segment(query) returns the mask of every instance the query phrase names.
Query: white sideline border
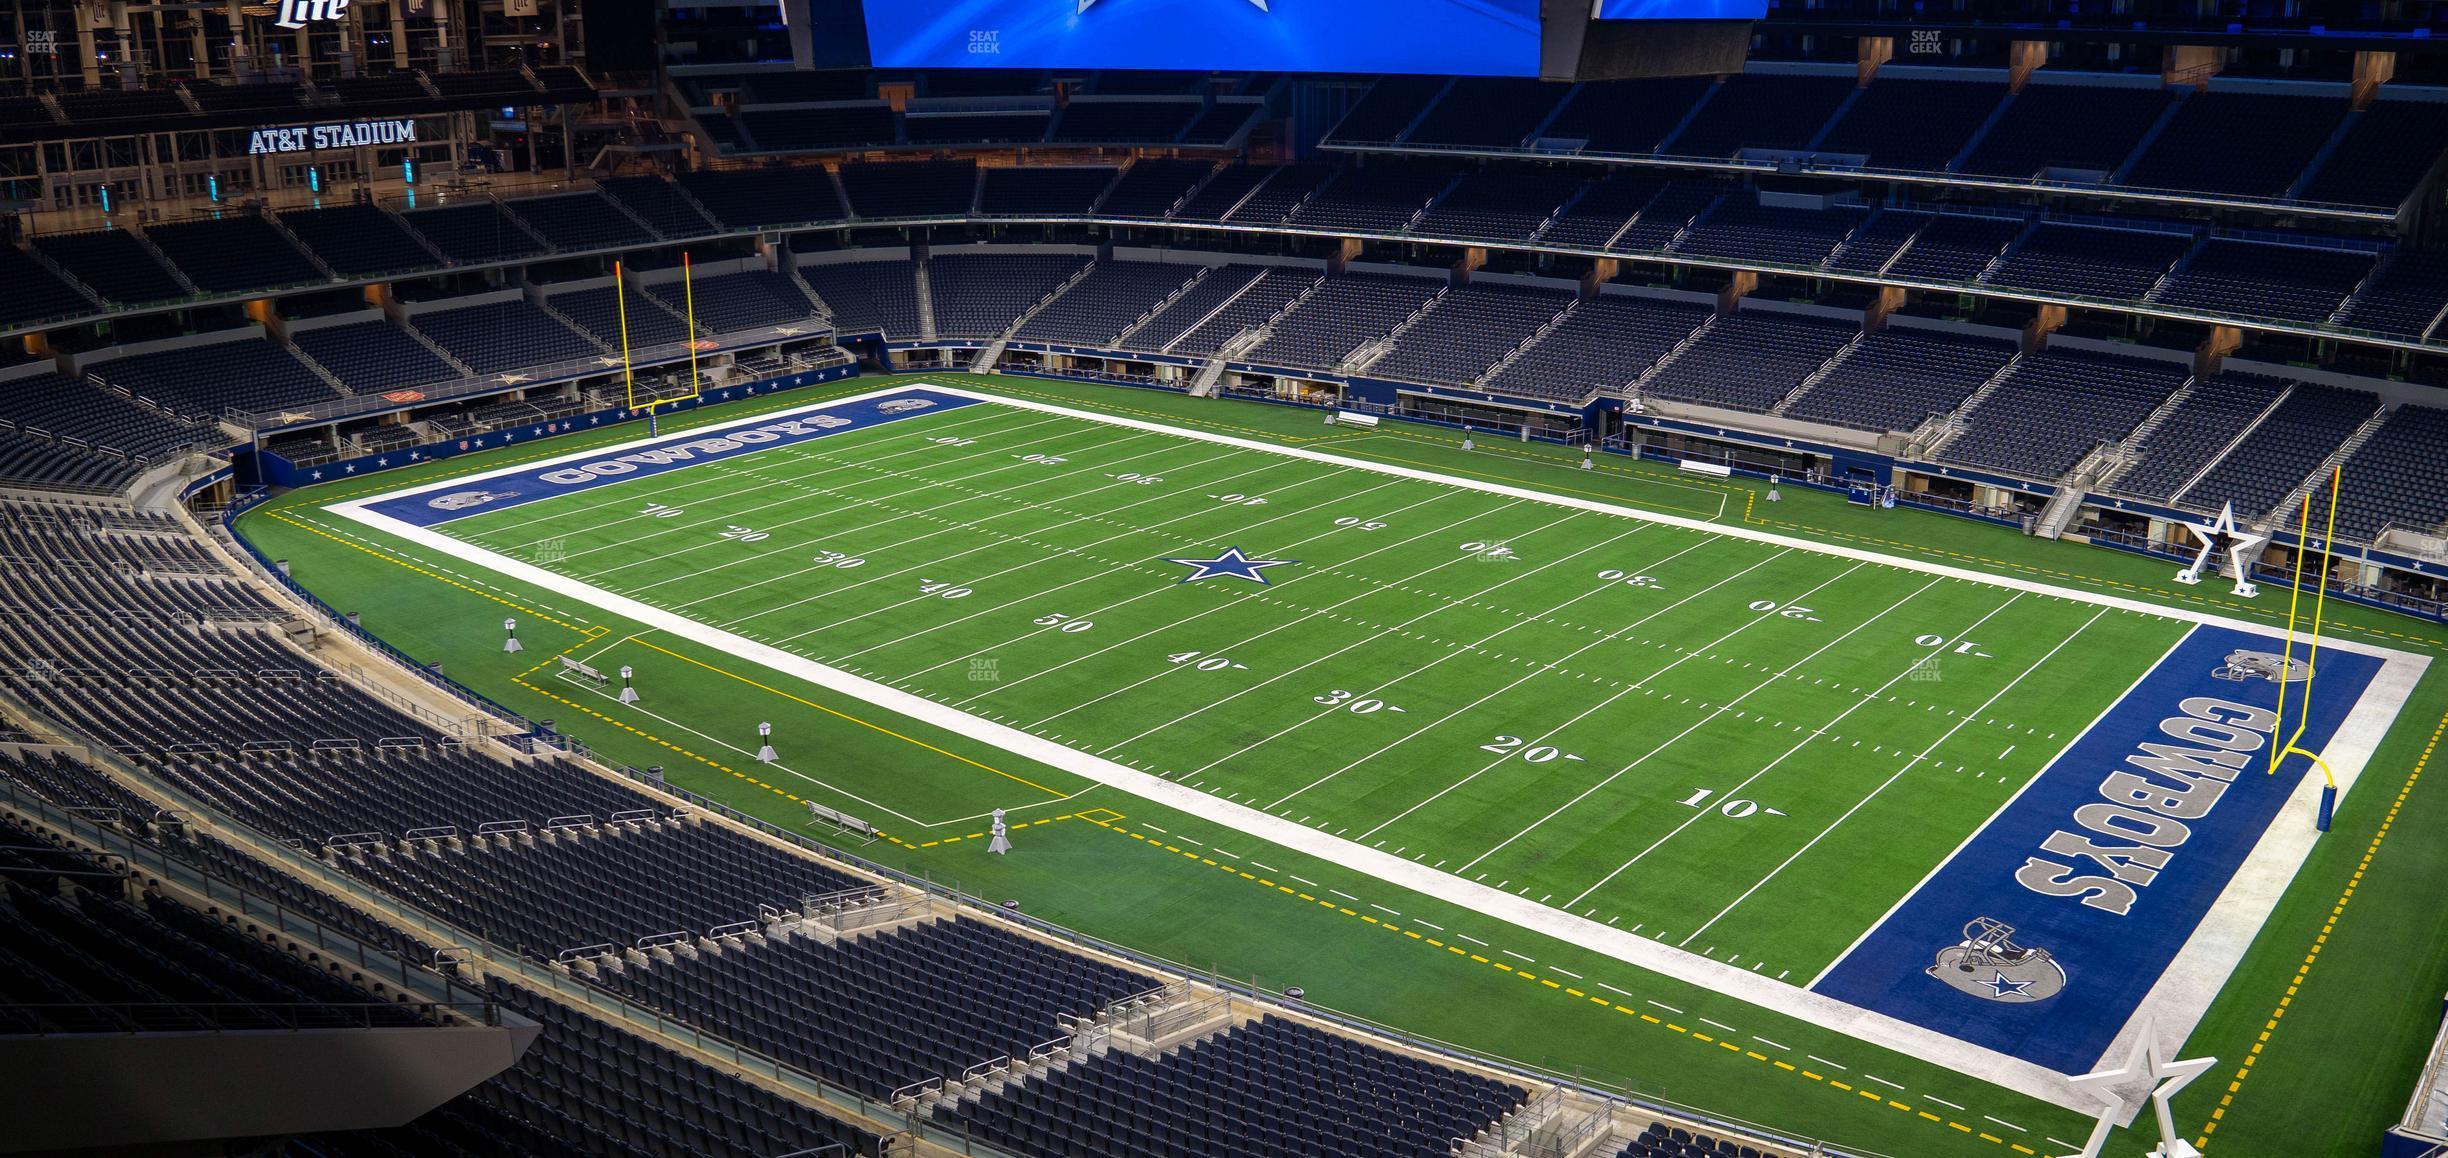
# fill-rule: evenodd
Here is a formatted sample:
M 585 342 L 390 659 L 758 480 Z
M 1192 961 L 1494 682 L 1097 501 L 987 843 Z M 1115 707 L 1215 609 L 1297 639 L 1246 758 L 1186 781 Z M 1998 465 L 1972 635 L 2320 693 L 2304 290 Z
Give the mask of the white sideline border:
M 375 504 L 573 461 L 599 459 L 660 442 L 697 438 L 791 416 L 917 390 L 1649 522 L 2273 638 L 2270 629 L 2247 621 L 1859 549 L 1523 488 L 931 383 L 908 383 L 656 437 L 652 436 L 325 505 L 328 513 L 921 721 L 981 739 L 1005 751 L 1362 872 L 1369 876 L 1868 1043 L 1933 1062 L 2012 1091 L 2088 1115 L 2098 1112 L 2097 1095 L 2073 1087 L 2065 1074 L 1402 859 L 950 707 L 372 511 Z M 2320 787 L 2306 777 L 2283 807 L 2104 1056 L 2114 1060 L 2152 1016 L 2168 1049 L 2182 1046 L 2318 840 L 2312 825 Z M 2380 670 L 2325 750 L 2344 797 L 2431 662 L 2429 658 L 2349 640 L 2324 640 L 2325 646 L 2379 658 Z

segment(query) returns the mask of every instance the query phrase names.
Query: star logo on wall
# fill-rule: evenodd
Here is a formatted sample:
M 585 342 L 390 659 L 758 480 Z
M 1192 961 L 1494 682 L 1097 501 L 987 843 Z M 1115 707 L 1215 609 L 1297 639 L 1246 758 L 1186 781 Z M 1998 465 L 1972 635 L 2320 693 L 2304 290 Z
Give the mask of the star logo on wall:
M 1264 585 L 1269 582 L 1261 572 L 1264 568 L 1282 565 L 1292 562 L 1287 560 L 1252 559 L 1237 547 L 1228 547 L 1215 558 L 1169 558 L 1165 561 L 1193 568 L 1191 573 L 1177 582 L 1190 583 L 1220 577 L 1238 578 Z

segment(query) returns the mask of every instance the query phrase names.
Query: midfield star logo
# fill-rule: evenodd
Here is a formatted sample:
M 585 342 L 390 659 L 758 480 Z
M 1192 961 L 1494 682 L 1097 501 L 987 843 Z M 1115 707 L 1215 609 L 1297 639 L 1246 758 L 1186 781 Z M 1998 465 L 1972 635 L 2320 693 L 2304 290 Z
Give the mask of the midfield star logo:
M 1261 573 L 1264 568 L 1283 565 L 1291 561 L 1250 558 L 1237 547 L 1228 547 L 1219 556 L 1212 558 L 1169 558 L 1164 561 L 1191 567 L 1193 571 L 1177 583 L 1190 583 L 1218 577 L 1237 578 L 1265 585 L 1269 582 Z

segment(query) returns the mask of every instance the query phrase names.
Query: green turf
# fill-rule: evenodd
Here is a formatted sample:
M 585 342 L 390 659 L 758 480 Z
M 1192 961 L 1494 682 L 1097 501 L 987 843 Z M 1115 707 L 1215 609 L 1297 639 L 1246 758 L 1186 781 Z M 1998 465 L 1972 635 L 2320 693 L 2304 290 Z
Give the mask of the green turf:
M 2052 596 L 1067 416 L 978 405 L 449 521 L 445 534 L 687 617 L 1496 888 L 1802 985 L 1843 951 L 2180 637 L 2186 624 Z M 823 777 L 782 762 L 802 793 L 915 841 L 994 808 L 1053 807 L 1061 798 L 1006 777 Z M 665 632 L 580 651 L 600 671 L 630 665 L 653 692 L 722 678 L 655 652 Z M 667 725 L 738 739 L 775 706 L 773 693 L 659 712 Z M 1281 563 L 1261 576 L 1186 583 L 1178 557 L 1208 557 L 1233 546 Z
M 1646 1094 L 1895 1154 L 2010 1153 L 2010 1147 L 2049 1149 L 2044 1139 L 2081 1137 L 2073 1115 L 1603 960 L 1556 942 L 1473 923 L 1474 916 L 1295 854 L 1267 858 L 1286 875 L 1319 883 L 1316 889 L 1295 885 L 1324 905 L 1258 885 L 1213 851 L 1218 846 L 1251 856 L 1236 837 L 1193 818 L 1095 789 L 1077 801 L 1038 813 L 1048 823 L 1020 831 L 1023 855 L 1008 860 L 980 856 L 968 827 L 940 827 L 911 847 L 877 843 L 860 851 L 900 866 L 958 879 L 974 891 L 1022 898 L 1031 912 L 1196 966 L 1306 986 L 1322 1003 L 1494 1054 L 1619 1082 Z M 1288 553 L 1302 564 L 1276 572 L 1283 586 L 1255 595 L 1292 601 L 1258 616 L 1242 605 L 1252 593 L 1213 590 L 1217 581 L 1170 590 L 1169 575 L 1126 568 L 1099 576 L 1061 594 L 1098 592 L 1101 601 L 1080 604 L 1085 611 L 1155 586 L 1167 588 L 1117 612 L 1095 611 L 1096 627 L 1066 638 L 1059 631 L 1047 646 L 1025 650 L 1004 646 L 1043 611 L 1032 606 L 995 612 L 998 633 L 974 632 L 979 638 L 965 647 L 938 646 L 935 636 L 974 634 L 959 625 L 903 640 L 912 631 L 958 618 L 1025 592 L 1010 585 L 1027 576 L 1030 592 L 1117 564 L 1146 565 L 1147 560 L 1181 552 L 1191 537 L 1140 538 L 1130 527 L 1080 525 L 1050 546 L 1029 546 L 964 528 L 946 531 L 944 552 L 978 546 L 992 563 L 948 576 L 897 576 L 849 594 L 878 603 L 854 603 L 824 624 L 912 595 L 879 590 L 915 577 L 973 587 L 964 600 L 903 603 L 889 632 L 873 626 L 883 613 L 825 630 L 809 638 L 851 666 L 900 680 L 939 657 L 957 657 L 991 643 L 992 669 L 973 669 L 966 659 L 910 683 L 914 688 L 954 700 L 1002 687 L 979 702 L 1022 724 L 1149 675 L 1147 657 L 1118 680 L 1109 670 L 1092 680 L 1061 674 L 1120 662 L 1121 649 L 1038 679 L 1025 679 L 1085 650 L 1155 626 L 1149 644 L 1173 653 L 1223 651 L 1245 669 L 1182 671 L 1168 664 L 1131 696 L 1123 711 L 1094 713 L 1109 728 L 1128 733 L 1067 736 L 1093 748 L 1128 740 L 1117 753 L 1151 768 L 1175 767 L 1190 760 L 1183 752 L 1243 743 L 1301 718 L 1248 707 L 1303 677 L 1288 675 L 1209 714 L 1227 718 L 1195 730 L 1188 721 L 1139 740 L 1129 735 L 1367 636 L 1367 629 L 1322 616 L 1247 646 L 1240 641 L 1299 615 L 1356 594 L 1357 601 L 1331 613 L 1373 623 L 1398 622 L 1442 601 L 1367 581 L 1408 576 L 1417 570 L 1453 563 L 1429 577 L 1440 596 L 1473 591 L 1488 568 L 1533 568 L 1551 559 L 1542 543 L 1604 540 L 1578 530 L 1551 528 L 1544 540 L 1516 531 L 1521 564 L 1447 560 L 1423 550 L 1429 539 L 1359 559 L 1391 538 L 1435 525 L 1421 520 L 1436 504 L 1485 496 L 1445 495 L 1376 531 L 1342 528 L 1315 548 Z M 376 537 L 351 538 L 354 529 L 315 512 L 337 499 L 500 464 L 510 456 L 491 456 L 351 483 L 350 489 L 323 488 L 285 497 L 249 518 L 243 529 L 270 552 L 293 559 L 308 584 L 344 607 L 364 610 L 368 625 L 414 654 L 448 662 L 450 674 L 535 716 L 554 716 L 605 754 L 628 763 L 664 763 L 675 780 L 786 824 L 805 819 L 798 805 L 782 795 L 807 792 L 807 784 L 775 773 L 772 790 L 749 781 L 766 778 L 725 746 L 740 744 L 747 716 L 767 714 L 774 694 L 719 676 L 650 682 L 639 654 L 672 668 L 691 666 L 677 656 L 651 651 L 650 642 L 717 669 L 743 666 L 733 656 L 655 636 L 616 645 L 638 628 Z M 2320 1000 L 2332 1011 L 2317 1022 L 2290 1021 L 2258 1060 L 2263 1072 L 2239 1088 L 2233 1108 L 2217 1106 L 2232 1075 L 2223 1067 L 2184 1102 L 2194 1123 L 2219 1108 L 2226 1116 L 2212 1141 L 2212 1150 L 2239 1154 L 2359 1152 L 2401 1102 L 2427 1029 L 2423 1018 L 2444 977 L 2437 939 L 2424 939 L 2437 914 L 2417 882 L 2382 874 L 2365 891 L 2359 907 L 2394 897 L 2391 906 L 2321 941 L 2326 958 L 2306 977 L 2304 1003 Z M 1824 495 L 1789 491 L 1781 507 L 1764 505 L 1750 487 L 1700 488 L 1627 463 L 1587 474 L 1573 470 L 1567 459 L 1516 446 L 1490 446 L 1464 455 L 1442 434 L 1405 428 L 1364 436 L 1334 435 L 1330 449 L 1340 453 L 1702 516 L 1722 515 L 1730 525 L 1751 519 L 1783 532 L 1848 544 L 1873 545 L 1954 564 L 2209 609 L 2269 622 L 2273 608 L 2165 586 L 2166 565 L 2068 545 L 2034 544 L 1998 529 L 1909 513 L 1847 510 Z M 997 801 L 1025 799 L 1033 791 L 1005 777 L 1016 777 L 1068 794 L 1081 786 L 1059 772 L 1013 760 L 968 738 L 881 716 L 860 703 L 805 690 L 780 688 L 806 700 L 769 713 L 810 755 L 789 761 L 814 777 L 943 805 L 982 791 Z M 2339 833 L 2321 848 L 2227 994 L 2193 1038 L 2197 1052 L 2216 1053 L 2232 1065 L 2256 1042 L 2420 748 L 2425 728 L 2399 728 L 2374 762 L 2368 792 L 2357 792 L 2340 817 Z M 1831 603 L 1813 596 L 1820 623 L 1777 619 L 1764 629 L 1802 633 L 1753 650 L 1746 635 L 1734 663 L 1693 660 L 1669 672 L 1676 699 L 1688 696 L 1695 702 L 1673 706 L 1635 692 L 1614 707 L 1638 714 L 1628 724 L 1573 732 L 1556 748 L 1606 755 L 1620 766 L 1639 754 L 1639 740 L 1663 738 L 1766 673 L 1743 670 L 1742 662 L 1782 665 L 1800 658 L 1827 635 L 1849 629 L 1905 594 L 1899 578 L 1913 578 L 1873 567 L 1887 582 L 1861 584 L 1866 594 Z M 962 380 L 973 385 L 1285 442 L 1322 442 L 1308 413 L 1055 383 Z M 1322 796 L 1357 822 L 1374 824 L 1414 801 L 1379 795 L 1398 780 L 1444 785 L 1484 767 L 1458 720 L 1422 738 L 1437 740 L 1434 751 L 1407 764 L 1394 760 L 1402 748 L 1321 788 Z M 1555 803 L 1559 766 L 1508 761 L 1479 779 L 1521 773 L 1498 786 L 1485 805 L 1450 811 L 1431 806 L 1389 830 L 1467 845 L 1472 855 L 1513 833 L 1544 810 L 1502 814 L 1512 819 L 1500 824 L 1494 818 L 1520 793 Z M 1592 650 L 1608 658 L 1603 667 L 1575 661 L 1592 679 L 1545 673 L 1525 686 L 1536 690 L 1517 709 L 1528 722 L 1572 715 L 1616 691 L 1605 679 L 1627 684 L 1676 657 L 1666 648 L 1643 648 L 1622 638 Z M 708 733 L 688 735 L 651 716 L 623 713 L 616 704 L 528 670 L 532 661 L 571 646 L 573 655 L 614 644 L 605 659 L 636 664 L 654 696 L 645 706 Z M 1560 623 L 1535 624 L 1549 657 L 1607 633 L 1629 620 L 1630 600 L 1681 596 L 1760 560 L 1749 554 L 1731 566 L 1701 571 L 1696 579 L 1655 570 L 1666 586 L 1593 591 L 1576 608 L 1604 608 L 1618 612 L 1615 619 L 1555 617 L 1585 629 L 1577 631 Z M 2118 646 L 2088 676 L 2067 675 L 2050 702 L 2088 697 L 2096 711 L 2164 646 L 2162 620 L 2115 615 L 2085 630 L 2087 634 L 2122 619 Z M 1588 858 L 1590 849 L 1621 848 L 1622 836 L 1571 823 L 1569 839 L 1522 851 L 1523 871 L 1551 874 L 1576 890 L 1623 856 Z M 1900 874 L 1931 859 L 1911 846 L 1918 840 L 1936 845 L 1939 832 L 1913 832 L 1917 815 L 1887 817 L 1862 831 L 1881 837 L 1842 851 L 1865 874 Z M 1479 696 L 1532 670 L 1470 650 L 1393 686 L 1391 691 L 1422 688 L 1422 697 L 1452 694 L 1440 673 L 1476 671 L 1452 684 Z M 1866 734 L 1897 751 L 1916 752 L 1954 721 L 1938 724 L 1945 709 L 1906 708 L 1899 713 L 1882 699 L 1855 712 Z M 1809 928 L 1779 931 L 1797 961 L 1825 957 L 1843 945 L 1818 939 L 1857 932 L 1863 922 L 1815 912 L 1825 898 L 1777 899 L 1774 883 L 1753 899 L 1786 910 L 1801 911 Z M 1617 797 L 1611 787 L 1604 797 L 1632 824 L 1683 797 L 1661 785 L 1695 767 L 1673 764 L 1675 746 L 1640 767 L 1661 769 L 1654 782 L 1635 772 L 1624 781 L 1642 781 Z M 1793 741 L 1769 745 L 1774 727 L 1709 725 L 1709 765 L 1756 768 Z M 1996 689 L 1978 682 L 1980 673 L 1942 661 L 1941 679 L 1905 681 L 1906 701 L 1948 696 L 1952 708 L 1978 704 Z M 2432 637 L 2409 620 L 2348 610 L 2341 615 L 2340 632 L 2429 651 Z M 1810 685 L 1762 689 L 1761 697 L 1790 691 L 1771 718 L 1823 721 L 1844 703 L 1844 693 Z M 1484 633 L 1519 617 L 1511 612 L 1542 609 L 1582 592 L 1559 584 L 1552 598 L 1531 608 L 1512 602 L 1463 609 L 1450 636 L 1476 640 L 1463 618 Z M 531 631 L 535 655 L 506 658 L 498 653 L 502 601 L 550 617 Z M 1999 661 L 2011 658 L 1998 648 L 2030 639 L 2062 641 L 2089 614 L 2037 621 L 2006 636 L 1983 632 L 1976 639 Z M 1720 887 L 1712 873 L 1697 882 L 1647 884 L 1616 903 L 1673 906 L 1686 922 L 1704 920 L 1719 907 L 1658 896 L 1649 891 Z M 1742 618 L 1660 618 L 1670 643 L 1690 647 L 1726 631 Z M 1168 627 L 1198 608 L 1219 607 L 1206 624 L 1228 617 L 1250 626 L 1214 637 L 1158 643 L 1179 629 Z M 1751 574 L 1778 580 L 1761 598 L 1804 591 L 1842 568 L 1788 575 L 1771 559 Z M 1826 813 L 1809 776 L 1797 778 L 1773 804 L 1795 818 Z M 1243 781 L 1218 784 L 1227 795 L 1305 783 L 1284 777 L 1283 761 L 1250 768 Z M 2384 869 L 2410 857 L 2415 870 L 2438 868 L 2437 843 L 2409 845 L 2402 834 L 2374 864 Z M 1388 713 L 1359 716 L 1346 711 L 1328 721 L 1337 729 L 1323 746 L 1384 734 L 1366 730 L 1383 723 Z M 1204 527 L 1232 519 L 1223 534 L 1243 534 L 1261 516 L 1221 507 L 1190 513 L 1193 522 L 1173 526 Z M 869 551 L 867 538 L 845 547 L 826 544 L 858 557 L 874 556 L 864 566 L 821 576 L 836 581 L 866 570 L 872 576 L 892 570 L 884 550 Z M 1986 738 L 2005 722 L 2037 729 L 2038 736 L 2052 729 L 2045 721 L 1986 715 L 2001 722 L 1966 724 L 1950 743 Z M 1454 651 L 1399 639 L 1405 659 L 1393 661 L 1393 671 L 1418 669 Z M 634 429 L 522 449 L 515 458 L 564 453 L 587 443 L 635 437 Z M 1016 511 L 1006 528 L 1042 540 L 1062 517 L 1049 509 L 1030 514 L 1025 525 Z M 1079 562 L 1085 553 L 1055 554 L 1104 534 L 1129 531 L 1133 536 L 1095 549 L 1103 561 Z M 1956 622 L 1930 627 L 1951 634 L 1997 601 L 1946 605 Z M 1305 597 L 1293 579 L 1320 561 L 1363 578 L 1321 575 Z M 1300 703 L 1337 690 L 1335 679 L 1283 693 L 1296 714 Z M 2440 712 L 2438 677 L 2418 694 L 2413 712 L 2426 719 Z M 1050 820 L 1093 808 L 1126 814 L 1127 822 L 1102 826 L 1092 820 Z M 895 480 L 855 471 L 861 480 L 843 489 L 875 495 L 892 490 Z M 1970 800 L 1987 785 L 1979 778 L 1945 782 L 1949 800 Z M 1226 464 L 1193 464 L 1150 472 L 1175 480 L 1212 477 L 1186 472 L 1221 470 Z M 1143 621 L 1137 610 L 1177 596 L 1201 601 Z M 1905 657 L 1843 647 L 1847 663 L 1904 662 Z M 1736 833 L 1730 817 L 1695 826 L 1678 841 L 1713 831 Z M 566 536 L 558 569 L 582 566 L 570 553 L 586 547 L 576 536 Z M 2419 792 L 2397 823 L 2417 823 L 2430 815 Z M 825 590 L 800 576 L 784 581 L 796 599 Z M 756 409 L 802 404 L 820 397 L 812 391 L 760 403 Z M 1616 1008 L 1674 1007 L 1655 1024 Z M 1067 458 L 1130 452 L 1108 439 Z M 756 498 L 806 500 L 760 481 Z M 937 824 L 965 813 L 959 806 L 918 814 Z M 2079 722 L 2089 716 L 2075 708 L 2051 706 L 2046 714 Z M 1735 710 L 1766 715 L 1768 701 L 1742 701 Z M 867 391 L 881 385 L 867 378 L 831 392 Z M 1133 528 L 1157 521 L 1153 506 L 1132 518 Z M 1665 527 L 1624 540 L 1685 535 Z M 1034 560 L 1008 575 L 972 582 L 1001 568 Z M 2040 666 L 2030 681 L 2049 680 L 2058 660 Z M 1057 481 L 1042 474 L 1028 478 L 1031 488 L 1049 488 Z M 710 412 L 706 420 L 735 418 L 749 409 Z M 998 510 L 997 499 L 951 510 Z M 825 527 L 856 516 L 829 509 Z M 1261 554 L 1278 539 L 1240 543 Z M 2351 1049 L 2357 1065 L 2337 1065 L 2332 1059 Z M 764 544 L 718 543 L 746 554 Z M 1413 709 L 1399 694 L 1370 697 Z M 1538 724 L 1524 722 L 1515 731 L 1529 740 Z M 648 484 L 675 485 L 694 471 Z M 1587 1001 L 1587 994 L 1614 1000 L 1606 1007 Z M 1492 722 L 1472 721 L 1476 731 L 1495 731 Z M 1738 1045 L 1729 1051 L 1694 1034 Z M 1363 774 L 1386 768 L 1384 783 Z M 1872 1084 L 1867 1072 L 1901 1087 Z M 1726 920 L 1746 918 L 1751 901 Z M 1222 448 L 1188 443 L 1185 452 Z M 1216 775 L 1244 774 L 1231 763 Z M 1136 498 L 1136 490 L 1097 509 Z M 1371 654 L 1378 642 L 1345 655 Z M 2004 744 L 1977 754 L 1988 761 Z M 1482 948 L 1456 934 L 1493 943 Z M 1825 873 L 1797 873 L 1805 883 Z M 881 641 L 889 646 L 851 657 Z M 1886 1094 L 1878 1099 L 1860 1097 L 1865 1090 Z M 1675 616 L 1703 610 L 1695 602 Z M 835 595 L 804 606 L 823 608 Z M 1600 983 L 1631 992 L 1619 997 Z M 1786 807 L 1787 798 L 1814 811 Z M 1725 1033 L 1716 1024 L 1731 1025 L 1740 1032 Z

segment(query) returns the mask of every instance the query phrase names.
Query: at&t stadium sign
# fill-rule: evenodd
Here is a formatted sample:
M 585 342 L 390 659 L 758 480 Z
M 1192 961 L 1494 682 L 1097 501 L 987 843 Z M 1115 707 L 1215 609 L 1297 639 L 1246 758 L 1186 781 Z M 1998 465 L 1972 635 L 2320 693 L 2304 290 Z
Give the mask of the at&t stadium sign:
M 281 154 L 376 145 L 413 144 L 417 139 L 415 122 L 409 119 L 338 122 L 312 125 L 257 129 L 251 132 L 249 155 Z

